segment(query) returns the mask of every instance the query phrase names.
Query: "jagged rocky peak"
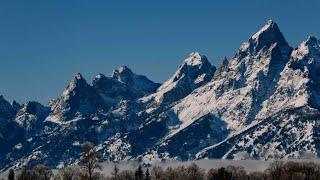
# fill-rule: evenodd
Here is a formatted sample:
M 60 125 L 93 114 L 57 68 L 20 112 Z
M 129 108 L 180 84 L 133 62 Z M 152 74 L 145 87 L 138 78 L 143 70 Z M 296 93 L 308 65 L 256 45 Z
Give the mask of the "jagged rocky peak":
M 311 76 L 317 76 L 319 75 L 320 61 L 320 44 L 317 38 L 313 36 L 309 36 L 306 40 L 299 45 L 299 47 L 292 52 L 292 58 L 291 67 L 295 69 L 299 69 L 303 70 L 306 68 L 309 72 Z
M 16 116 L 15 121 L 20 124 L 20 126 L 26 128 L 24 129 L 30 130 L 34 127 L 32 126 L 41 126 L 41 124 L 34 124 L 37 122 L 43 121 L 50 112 L 50 108 L 44 106 L 38 102 L 34 101 L 28 101 L 28 102 L 23 104 L 18 112 Z
M 107 78 L 104 74 L 100 73 L 98 75 L 97 74 L 95 78 L 96 80 L 101 79 L 106 79 Z
M 229 67 L 228 68 L 229 64 L 229 59 L 228 61 L 227 57 L 223 57 L 225 58 L 223 59 L 220 66 L 216 71 L 214 75 L 214 79 L 218 78 L 222 78 L 220 77 L 226 75 L 227 71 L 228 73 Z
M 218 69 L 212 81 L 203 87 L 198 89 L 178 103 L 173 109 L 177 114 L 180 119 L 190 122 L 198 119 L 200 115 L 204 115 L 211 113 L 224 120 L 230 124 L 230 129 L 239 129 L 252 121 L 261 108 L 261 104 L 273 94 L 277 87 L 277 82 L 286 64 L 290 60 L 291 49 L 285 40 L 277 25 L 273 21 L 269 21 L 265 26 L 250 38 L 248 42 L 244 43 L 240 48 L 238 52 L 229 62 L 225 59 L 220 69 Z M 201 98 L 201 103 L 196 102 Z
M 164 104 L 172 103 L 178 100 L 183 98 L 195 89 L 205 84 L 210 81 L 213 77 L 216 68 L 213 66 L 211 64 L 206 57 L 197 52 L 189 54 L 188 58 L 183 61 L 179 68 L 171 78 L 158 88 L 157 92 L 153 96 L 157 103 Z
M 320 48 L 319 46 L 319 42 L 317 38 L 313 36 L 308 36 L 307 40 L 306 40 L 300 44 L 298 48 L 292 53 L 292 56 L 297 59 L 302 59 L 307 55 L 311 56 L 315 56 L 319 57 Z
M 2 109 L 6 106 L 3 106 L 9 104 L 10 106 L 10 103 L 5 99 L 3 95 L 0 95 L 0 106 L 1 104 L 0 108 Z
M 193 54 L 192 52 L 186 60 L 184 60 L 184 64 L 183 62 L 182 66 L 186 64 L 186 65 L 193 66 L 197 66 L 205 64 L 208 64 L 209 62 L 206 57 L 207 56 L 202 55 L 198 52 L 193 52 Z
M 97 90 L 103 92 L 108 91 L 115 82 L 116 80 L 113 79 L 109 77 L 106 77 L 103 73 L 102 75 L 101 73 L 97 75 L 94 79 L 92 83 L 92 86 Z
M 74 79 L 79 80 L 84 80 L 83 75 L 82 77 L 81 73 L 77 73 L 74 77 L 73 81 Z
M 53 101 L 50 105 L 53 112 L 50 115 L 47 119 L 62 120 L 70 120 L 78 115 L 87 117 L 88 116 L 95 112 L 100 108 L 104 108 L 104 104 L 101 97 L 92 86 L 89 85 L 80 73 L 77 73 L 73 78 L 60 97 Z
M 11 104 L 6 100 L 5 99 L 3 95 L 0 95 L 0 101 L 1 105 L 5 104 L 9 103 L 7 104 Z M 1 107 L 3 106 L 0 106 L 0 108 Z
M 223 62 L 222 60 L 222 65 L 223 67 L 227 67 L 229 62 L 227 58 L 228 57 L 224 57 Z
M 106 76 L 102 74 L 98 74 L 95 78 L 92 83 L 94 89 L 102 95 L 106 101 L 108 101 L 111 103 L 116 103 L 126 95 L 127 88 L 126 84 L 115 79 L 110 77 L 106 77 Z
M 97 90 L 104 98 L 106 100 L 112 103 L 116 103 L 123 99 L 124 100 L 132 100 L 149 94 L 154 93 L 160 84 L 153 82 L 144 76 L 133 73 L 131 69 L 126 66 L 122 66 L 117 69 L 113 70 L 112 77 L 107 77 L 102 74 L 97 75 L 93 82 L 93 88 Z
M 77 73 L 72 79 L 70 83 L 69 84 L 66 89 L 67 91 L 71 91 L 75 89 L 80 87 L 84 87 L 88 86 L 87 82 L 86 81 L 80 73 Z
M 154 93 L 156 90 L 160 85 L 159 83 L 156 83 L 152 81 L 145 76 L 136 74 L 131 71 L 127 66 L 121 66 L 121 67 L 115 70 L 114 71 L 112 76 L 113 78 L 118 80 L 118 81 L 122 82 L 128 86 L 129 93 L 130 92 L 138 95 L 137 96 L 137 97 L 146 95 L 152 93 Z
M 208 60 L 207 57 L 197 52 L 194 52 L 189 55 L 187 59 L 184 60 L 182 64 L 172 78 L 162 85 L 159 89 L 160 90 L 168 86 L 168 85 L 174 83 L 172 82 L 180 81 L 186 78 L 193 84 L 201 84 L 206 81 L 211 79 L 216 68 L 213 66 L 211 64 Z
M 280 48 L 283 53 L 290 51 L 291 51 L 291 47 L 288 44 L 278 26 L 273 20 L 269 20 L 266 25 L 265 25 L 256 33 L 250 38 L 248 42 L 243 43 L 240 49 L 240 51 L 249 51 L 252 53 L 256 53 L 265 48 L 269 48 L 274 45 L 277 44 Z
M 126 84 L 130 84 L 133 83 L 133 79 L 132 79 L 134 75 L 134 74 L 131 70 L 131 69 L 126 66 L 123 66 L 119 67 L 120 68 L 114 70 L 112 76 L 115 79 Z
M 71 97 L 76 96 L 80 96 L 83 94 L 88 94 L 89 92 L 87 91 L 92 91 L 92 88 L 86 81 L 80 73 L 77 73 L 72 79 L 64 91 L 62 95 L 65 101 L 69 99 Z
M 252 42 L 256 48 L 257 52 L 258 51 L 264 47 L 267 46 L 269 46 L 275 43 L 282 47 L 286 47 L 289 46 L 284 37 L 278 26 L 274 21 L 270 20 L 268 22 L 262 29 L 252 36 L 251 40 L 251 44 Z
M 17 101 L 13 100 L 11 103 L 11 106 L 16 110 L 14 111 L 18 111 L 21 107 L 21 106 Z
M 3 120 L 7 120 L 12 119 L 15 115 L 17 111 L 13 108 L 11 104 L 6 100 L 5 99 L 1 94 L 0 96 L 0 121 Z
M 23 104 L 19 112 L 20 113 L 26 113 L 36 115 L 38 116 L 49 111 L 48 107 L 43 106 L 43 105 L 38 102 L 34 101 L 28 101 L 27 103 Z
M 222 62 L 219 68 L 219 71 L 228 71 L 229 61 L 226 56 L 222 61 Z
M 264 116 L 269 113 L 275 111 L 284 107 L 304 107 L 307 105 L 311 107 L 320 109 L 320 96 L 318 92 L 320 92 L 320 80 L 319 76 L 320 68 L 320 54 L 319 41 L 314 37 L 310 36 L 304 41 L 292 52 L 290 60 L 286 65 L 277 84 L 277 89 L 273 95 L 269 99 L 265 104 L 263 109 L 260 113 Z
M 246 79 L 240 78 L 235 83 L 236 87 L 241 87 L 245 81 L 249 80 L 251 81 L 257 78 L 261 78 L 265 79 L 261 75 L 272 81 L 276 81 L 286 64 L 289 60 L 291 55 L 292 49 L 288 44 L 285 39 L 278 26 L 273 20 L 269 20 L 267 24 L 264 26 L 256 33 L 246 42 L 242 44 L 235 56 L 230 63 L 230 68 L 235 77 L 243 77 Z
M 96 89 L 100 91 L 106 91 L 110 89 L 112 85 L 118 82 L 118 81 L 112 78 L 108 77 L 103 74 L 102 75 L 101 73 L 97 75 L 94 79 L 92 83 L 93 87 Z

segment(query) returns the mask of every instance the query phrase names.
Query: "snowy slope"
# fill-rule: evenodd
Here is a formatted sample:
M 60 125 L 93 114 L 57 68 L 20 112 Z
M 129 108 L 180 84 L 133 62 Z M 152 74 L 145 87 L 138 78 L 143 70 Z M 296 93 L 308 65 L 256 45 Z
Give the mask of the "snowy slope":
M 165 82 L 158 88 L 156 93 L 152 94 L 149 96 L 142 98 L 142 102 L 147 102 L 154 101 L 158 105 L 167 105 L 173 102 L 175 102 L 185 97 L 195 89 L 205 84 L 211 80 L 213 76 L 216 69 L 214 66 L 212 66 L 206 57 L 197 52 L 195 52 L 190 54 L 188 58 L 183 61 L 179 68 L 175 73 L 169 80 Z
M 319 41 L 314 37 L 308 37 L 297 49 L 293 51 L 290 59 L 281 73 L 275 92 L 262 104 L 262 108 L 251 125 L 222 142 L 206 148 L 198 153 L 198 158 L 211 157 L 238 159 L 259 158 L 265 159 L 272 158 L 298 158 L 312 155 L 314 157 L 318 156 L 319 146 L 319 103 L 320 99 L 318 94 L 320 86 L 318 73 L 319 71 L 320 54 Z
M 178 117 L 181 121 L 181 125 L 180 129 L 190 124 L 195 120 L 207 114 L 211 113 L 227 122 L 229 128 L 236 131 L 243 128 L 252 121 L 261 108 L 261 103 L 267 99 L 275 90 L 276 84 L 285 65 L 289 60 L 291 48 L 284 39 L 277 25 L 270 20 L 259 32 L 255 34 L 246 42 L 240 48 L 235 56 L 229 63 L 228 68 L 225 68 L 225 72 L 219 72 L 211 82 L 195 91 L 178 104 L 172 110 Z M 267 36 L 269 40 L 264 40 Z
M 286 42 L 277 25 L 270 20 L 262 29 L 241 46 L 238 52 L 227 66 L 225 60 L 211 82 L 193 92 L 170 110 L 166 112 L 168 128 L 163 139 L 153 148 L 142 156 L 143 161 L 150 162 L 159 159 L 168 159 L 172 158 L 186 160 L 198 158 L 258 159 L 279 158 L 296 158 L 303 157 L 307 154 L 317 156 L 319 140 L 317 120 L 319 116 L 318 106 L 319 100 L 318 96 L 319 88 L 318 82 L 319 42 L 316 38 L 310 37 L 291 53 L 292 49 Z M 199 127 L 202 121 L 209 118 L 208 131 L 202 135 L 205 131 L 193 130 L 195 126 Z M 209 129 L 218 123 L 222 132 L 215 134 L 211 134 L 219 129 Z M 196 137 L 195 144 L 188 135 L 195 133 L 192 137 Z

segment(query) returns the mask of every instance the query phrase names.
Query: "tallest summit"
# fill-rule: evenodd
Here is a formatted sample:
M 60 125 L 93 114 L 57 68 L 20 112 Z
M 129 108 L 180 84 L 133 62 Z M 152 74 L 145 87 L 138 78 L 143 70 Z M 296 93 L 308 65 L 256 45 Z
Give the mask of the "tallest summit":
M 269 47 L 276 43 L 279 46 L 285 49 L 282 50 L 287 50 L 289 46 L 283 35 L 278 26 L 273 20 L 269 20 L 262 28 L 249 39 L 249 44 L 251 48 L 249 49 L 253 50 L 257 52 L 264 48 L 265 47 Z

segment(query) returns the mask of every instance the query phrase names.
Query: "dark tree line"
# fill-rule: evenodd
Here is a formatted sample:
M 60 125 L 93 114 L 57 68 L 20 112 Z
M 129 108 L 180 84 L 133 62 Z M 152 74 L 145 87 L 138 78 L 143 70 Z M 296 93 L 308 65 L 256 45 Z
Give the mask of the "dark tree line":
M 153 167 L 149 172 L 149 169 L 145 169 L 141 166 L 138 166 L 136 170 L 124 170 L 122 171 L 115 165 L 110 175 L 106 175 L 101 171 L 93 169 L 90 173 L 88 167 L 77 166 L 73 166 L 60 169 L 58 172 L 54 173 L 43 165 L 39 165 L 30 170 L 24 169 L 15 176 L 15 172 L 10 169 L 8 176 L 8 180 L 90 180 L 88 179 L 97 180 L 316 180 L 320 179 L 320 166 L 317 164 L 309 162 L 274 162 L 263 172 L 255 172 L 247 173 L 243 167 L 233 166 L 223 167 L 216 169 L 211 169 L 207 171 L 203 170 L 194 163 L 187 166 L 169 167 L 165 168 L 159 167 Z
M 42 165 L 38 165 L 31 169 L 27 169 L 25 168 L 20 171 L 15 172 L 15 171 L 11 169 L 8 174 L 8 180 L 316 180 L 320 179 L 320 165 L 312 162 L 284 162 L 278 161 L 271 163 L 267 169 L 263 172 L 247 172 L 243 167 L 233 166 L 223 167 L 206 171 L 193 163 L 187 166 L 167 167 L 168 168 L 156 167 L 152 167 L 150 170 L 139 166 L 134 170 L 120 170 L 116 164 L 109 175 L 106 175 L 102 170 L 102 166 L 98 163 L 99 157 L 99 153 L 93 148 L 94 146 L 88 142 L 83 144 L 83 153 L 78 166 L 72 166 L 63 168 L 54 173 L 49 169 Z

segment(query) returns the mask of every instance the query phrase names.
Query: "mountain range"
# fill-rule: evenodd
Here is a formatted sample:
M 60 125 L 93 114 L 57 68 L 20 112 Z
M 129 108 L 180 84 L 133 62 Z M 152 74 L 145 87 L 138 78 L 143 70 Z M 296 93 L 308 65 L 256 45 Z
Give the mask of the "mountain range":
M 32 101 L 20 105 L 15 101 L 10 103 L 0 95 L 0 171 L 12 167 L 33 166 L 40 163 L 52 168 L 57 168 L 72 164 L 77 164 L 81 155 L 81 144 L 87 141 L 94 143 L 96 150 L 102 154 L 101 161 L 119 162 L 133 160 L 147 164 L 151 164 L 168 160 L 178 160 L 185 161 L 209 158 L 238 160 L 249 159 L 278 159 L 318 157 L 320 149 L 320 42 L 316 37 L 310 36 L 297 47 L 293 48 L 288 44 L 276 23 L 270 20 L 246 42 L 242 43 L 235 55 L 229 61 L 226 57 L 218 68 L 211 64 L 207 57 L 197 52 L 190 54 L 183 62 L 170 79 L 160 85 L 141 75 L 137 75 L 125 66 L 115 69 L 110 77 L 99 73 L 90 84 L 79 73 L 75 75 L 60 96 L 45 105 Z

